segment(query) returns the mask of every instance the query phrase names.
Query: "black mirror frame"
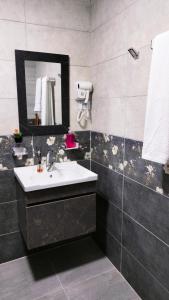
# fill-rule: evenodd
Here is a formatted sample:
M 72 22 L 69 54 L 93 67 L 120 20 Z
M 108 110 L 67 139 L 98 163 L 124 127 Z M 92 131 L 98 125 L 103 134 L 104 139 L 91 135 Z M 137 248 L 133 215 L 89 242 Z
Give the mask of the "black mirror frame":
M 67 55 L 56 54 L 37 52 L 19 50 L 15 50 L 16 73 L 17 85 L 18 104 L 19 120 L 20 131 L 21 131 L 23 135 L 27 136 L 34 135 L 38 135 L 63 134 L 68 132 L 69 122 L 70 117 L 69 114 L 69 56 Z M 44 126 L 32 126 L 28 125 L 27 118 L 27 103 L 26 94 L 25 71 L 25 60 L 37 61 L 52 62 L 61 64 L 61 83 L 62 105 L 62 125 Z

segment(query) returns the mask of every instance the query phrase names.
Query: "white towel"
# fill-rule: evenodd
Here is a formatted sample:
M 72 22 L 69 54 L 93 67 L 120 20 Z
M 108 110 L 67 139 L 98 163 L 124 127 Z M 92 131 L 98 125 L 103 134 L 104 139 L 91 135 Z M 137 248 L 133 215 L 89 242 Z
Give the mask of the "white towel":
M 41 94 L 42 86 L 42 82 L 41 78 L 37 78 L 36 83 L 35 99 L 34 113 L 35 112 L 40 112 L 41 110 Z
M 46 121 L 47 110 L 47 106 L 48 90 L 47 86 L 48 82 L 48 78 L 47 77 L 43 77 L 42 80 L 42 91 L 41 106 L 41 125 L 48 125 Z
M 145 159 L 163 164 L 165 164 L 169 157 L 169 31 L 163 33 L 158 35 L 153 41 L 153 49 L 151 66 L 149 84 L 146 117 L 144 135 L 143 149 L 142 154 L 142 158 Z

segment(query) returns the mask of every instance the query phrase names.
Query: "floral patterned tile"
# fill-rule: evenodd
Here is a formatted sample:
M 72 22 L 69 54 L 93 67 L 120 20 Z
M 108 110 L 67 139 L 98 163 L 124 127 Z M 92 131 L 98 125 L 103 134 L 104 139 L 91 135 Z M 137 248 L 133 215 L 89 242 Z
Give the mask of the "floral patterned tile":
M 164 173 L 163 165 L 143 159 L 141 158 L 142 150 L 143 143 L 141 142 L 128 139 L 125 139 L 125 148 L 124 169 L 124 174 L 129 177 L 153 189 L 159 193 L 163 194 L 168 195 L 169 193 L 167 186 L 169 187 L 169 176 Z
M 53 154 L 56 160 L 56 161 L 61 162 L 71 160 L 78 160 L 89 159 L 90 157 L 90 134 L 89 130 L 84 132 L 76 132 L 76 140 L 79 142 L 80 148 L 75 150 L 68 150 L 70 151 L 65 150 L 65 143 L 64 145 L 65 136 L 63 135 L 51 136 L 36 136 L 33 138 L 33 142 L 35 153 L 39 148 L 43 156 L 44 160 L 49 150 L 53 151 Z
M 101 164 L 108 167 L 113 170 L 118 172 L 123 173 L 123 165 L 124 145 L 124 140 L 122 137 L 112 136 L 114 135 L 109 135 L 97 132 L 92 132 L 91 137 L 91 159 Z
M 0 136 L 0 157 L 4 155 L 4 154 L 8 154 L 11 153 L 12 149 L 13 144 L 14 146 L 14 141 L 12 136 Z

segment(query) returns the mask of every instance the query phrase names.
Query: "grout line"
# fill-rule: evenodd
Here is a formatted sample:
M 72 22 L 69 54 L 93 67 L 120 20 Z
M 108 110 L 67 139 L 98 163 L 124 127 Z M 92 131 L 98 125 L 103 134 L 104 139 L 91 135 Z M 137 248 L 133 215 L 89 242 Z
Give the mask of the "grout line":
M 22 24 L 26 23 L 27 25 L 31 25 L 45 27 L 58 30 L 71 31 L 79 32 L 84 33 L 88 33 L 88 34 L 92 33 L 88 30 L 84 30 L 71 27 L 65 27 L 52 25 L 42 24 L 37 23 L 27 22 L 25 16 L 26 16 L 25 11 L 25 0 L 24 2 L 24 16 L 25 20 L 24 21 L 11 19 L 4 18 L 0 18 L 0 21 L 15 23 L 19 23 Z
M 124 175 L 125 178 L 130 180 L 140 185 L 149 190 L 150 190 L 158 195 L 162 197 L 164 197 L 168 199 L 169 199 L 169 196 L 168 196 L 164 194 L 162 194 L 158 192 L 152 188 L 148 186 L 147 186 L 140 182 L 135 180 L 132 178 L 126 175 Z
M 102 225 L 107 234 L 109 234 L 111 238 L 115 240 L 119 245 L 120 246 L 122 246 L 119 240 L 112 234 L 108 228 L 106 228 L 106 227 L 103 223 L 101 219 L 101 221 Z
M 25 23 L 25 19 L 24 21 L 11 19 L 5 18 L 0 18 L 0 21 L 9 22 L 15 23 L 19 23 L 24 24 Z
M 131 253 L 127 248 L 123 246 L 123 250 L 124 250 L 139 264 L 152 278 L 165 290 L 168 294 L 169 292 L 169 290 L 164 286 L 163 285 L 148 269 Z M 121 273 L 125 280 L 126 280 L 122 273 Z
M 42 24 L 37 23 L 27 22 L 27 25 L 32 25 L 36 26 L 47 27 L 53 29 L 60 30 L 69 31 L 73 31 L 77 32 L 86 33 L 90 34 L 90 31 L 86 30 L 76 29 L 78 28 L 65 27 L 52 25 Z
M 92 160 L 92 161 L 103 167 L 104 167 L 109 170 L 114 172 L 122 176 L 123 176 L 123 173 L 118 172 L 117 170 L 111 169 L 107 166 L 103 165 L 102 163 L 98 162 L 93 159 Z
M 94 64 L 90 66 L 91 68 L 96 67 L 100 65 L 105 64 L 112 61 L 117 59 L 123 56 L 129 55 L 128 54 L 128 53 L 125 49 L 125 51 L 118 55 L 114 55 L 114 56 L 101 61 Z M 145 48 L 150 48 L 150 44 L 145 44 L 139 47 L 138 48 L 139 51 Z
M 61 287 L 62 288 L 65 295 L 67 299 L 68 300 L 70 300 L 70 298 L 62 284 L 61 279 L 60 281 L 60 276 L 58 274 L 58 279 L 60 283 Z
M 129 98 L 134 98 L 143 97 L 147 97 L 147 94 L 139 94 L 135 95 L 126 95 L 128 96 L 122 95 L 116 96 L 106 97 L 107 98 L 105 99 L 111 100 L 115 99 L 119 100 Z M 98 99 L 96 100 L 104 100 L 105 98 L 105 97 L 101 96 L 97 96 L 97 95 L 94 97 Z
M 14 101 L 18 99 L 16 98 L 9 98 L 11 97 L 8 98 L 0 97 L 0 101 L 3 100 L 10 100 Z
M 122 252 L 123 236 L 123 215 L 124 199 L 124 168 L 123 170 L 123 174 L 122 189 L 122 214 L 121 229 L 121 248 L 120 263 L 120 273 L 122 269 Z M 125 139 L 124 137 L 124 142 L 123 157 L 123 164 L 124 166 L 125 152 Z
M 160 238 L 148 229 L 145 227 L 135 219 L 126 212 L 124 210 L 123 213 L 125 215 L 131 220 L 141 227 L 150 234 L 158 240 L 168 248 L 169 248 L 169 244 L 168 244 L 165 242 Z
M 0 206 L 5 204 L 14 203 L 12 202 L 17 202 L 19 201 L 15 199 L 15 200 L 8 201 L 0 203 Z
M 20 233 L 20 231 L 15 231 L 7 233 L 3 234 L 0 234 L 0 238 L 4 236 L 11 235 L 11 234 Z
M 26 15 L 26 0 L 24 0 L 24 11 L 25 25 L 25 47 L 27 51 L 28 49 L 28 45 L 27 32 L 27 28 Z
M 84 65 L 74 64 L 70 64 L 70 68 L 74 67 L 81 68 L 89 68 L 90 70 L 90 66 L 88 65 Z M 0 58 L 0 61 L 5 62 L 11 62 L 15 63 L 15 59 L 10 59 Z
M 91 169 L 91 140 L 92 138 L 91 133 L 91 129 L 90 132 L 90 171 Z
M 107 274 L 112 273 L 113 269 L 116 268 L 114 269 L 118 272 L 119 272 L 115 266 L 113 265 L 106 255 L 103 256 L 106 258 L 110 261 L 110 263 L 114 268 L 106 271 L 104 271 L 95 275 L 91 276 L 90 276 L 87 278 L 71 285 L 66 288 L 70 290 L 71 290 L 77 287 L 83 283 L 86 283 L 87 281 L 95 279 L 105 274 Z M 65 288 L 64 289 L 65 291 Z

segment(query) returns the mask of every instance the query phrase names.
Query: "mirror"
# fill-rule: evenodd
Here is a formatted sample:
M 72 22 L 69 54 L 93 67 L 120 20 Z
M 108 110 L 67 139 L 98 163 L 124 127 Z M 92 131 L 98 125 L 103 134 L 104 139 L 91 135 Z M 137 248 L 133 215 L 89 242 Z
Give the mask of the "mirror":
M 17 83 L 19 118 L 20 129 L 24 135 L 33 135 L 58 134 L 67 132 L 69 125 L 69 57 L 66 55 L 53 54 L 27 51 L 15 50 L 16 65 Z
M 61 98 L 61 63 L 53 63 L 33 61 L 25 61 L 25 71 L 26 89 L 27 109 L 27 113 L 28 123 L 31 125 L 43 126 L 50 125 L 62 125 Z

